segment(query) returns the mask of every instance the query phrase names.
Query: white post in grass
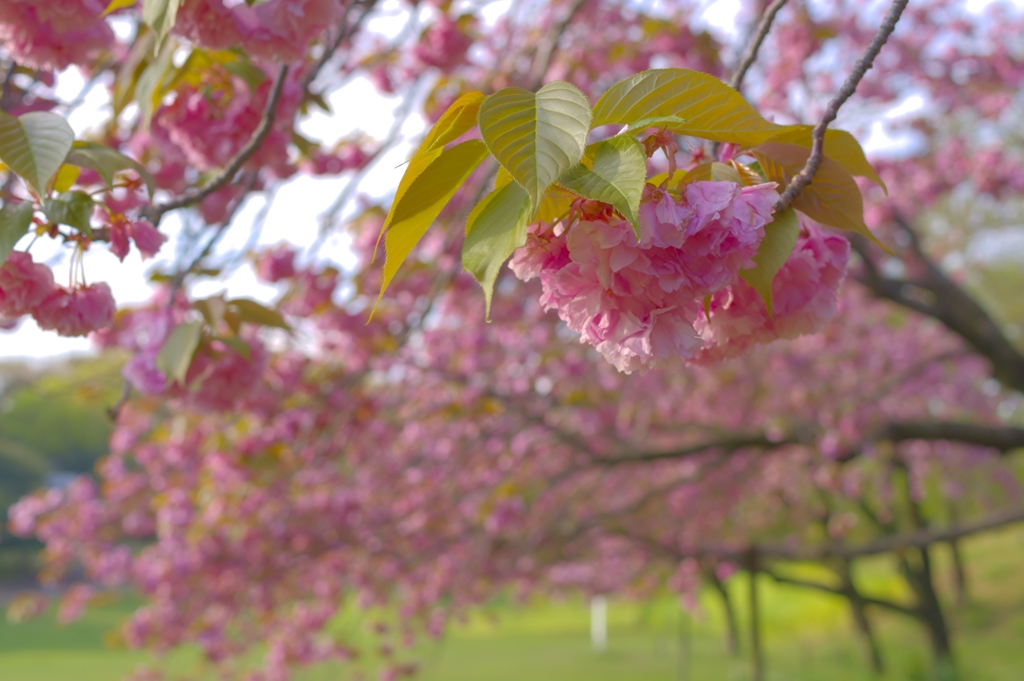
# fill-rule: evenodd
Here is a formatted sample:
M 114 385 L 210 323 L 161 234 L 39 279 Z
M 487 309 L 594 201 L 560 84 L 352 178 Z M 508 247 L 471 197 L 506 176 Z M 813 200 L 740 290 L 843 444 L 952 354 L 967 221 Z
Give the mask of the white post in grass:
M 594 595 L 590 600 L 590 630 L 592 647 L 595 652 L 606 652 L 608 641 L 607 614 L 607 601 L 605 596 L 601 595 Z

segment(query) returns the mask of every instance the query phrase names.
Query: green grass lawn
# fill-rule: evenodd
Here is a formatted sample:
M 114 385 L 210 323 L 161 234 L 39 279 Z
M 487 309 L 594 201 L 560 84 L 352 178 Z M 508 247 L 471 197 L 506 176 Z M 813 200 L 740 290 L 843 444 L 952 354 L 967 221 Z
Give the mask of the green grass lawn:
M 666 597 L 642 603 L 612 602 L 609 611 L 609 649 L 601 654 L 590 650 L 588 609 L 581 598 L 536 602 L 520 607 L 496 601 L 453 629 L 442 641 L 424 643 L 416 650 L 424 681 L 744 681 L 750 677 L 746 659 L 730 657 L 725 650 L 722 618 L 712 594 L 703 594 L 700 613 L 684 613 L 675 598 Z M 1020 681 L 1024 675 L 1024 527 L 975 539 L 964 546 L 970 572 L 973 603 L 961 611 L 949 606 L 962 681 Z M 130 604 L 122 602 L 92 609 L 82 621 L 70 626 L 58 626 L 50 615 L 19 625 L 0 622 L 0 681 L 115 681 L 144 661 L 167 668 L 173 676 L 191 681 L 206 677 L 194 652 L 179 653 L 160 662 L 143 654 L 105 646 L 105 635 L 129 612 Z M 849 622 L 849 614 L 841 600 L 797 588 L 762 583 L 765 648 L 769 681 L 865 681 L 878 678 L 869 672 L 864 651 Z M 923 632 L 912 623 L 877 613 L 875 618 L 888 669 L 886 681 L 923 681 L 928 678 L 929 657 Z M 863 582 L 872 593 L 899 596 L 899 586 L 887 564 L 882 560 L 862 570 Z M 337 667 L 323 667 L 298 674 L 298 681 L 334 681 L 350 675 Z M 730 581 L 738 605 L 745 587 L 742 577 Z M 939 569 L 947 565 L 940 553 Z

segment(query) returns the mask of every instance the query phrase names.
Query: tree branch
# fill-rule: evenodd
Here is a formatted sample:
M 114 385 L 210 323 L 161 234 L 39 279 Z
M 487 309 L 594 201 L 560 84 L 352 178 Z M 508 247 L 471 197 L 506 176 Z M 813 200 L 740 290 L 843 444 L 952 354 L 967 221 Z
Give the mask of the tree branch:
M 884 427 L 879 434 L 879 438 L 893 442 L 916 440 L 934 441 L 939 440 L 951 441 L 993 448 L 1004 454 L 1012 450 L 1024 447 L 1024 428 L 1010 427 L 995 427 L 977 424 L 957 422 L 893 422 Z
M 549 37 L 542 49 L 537 52 L 536 67 L 533 68 L 533 73 L 528 90 L 535 91 L 543 85 L 543 78 L 550 66 L 557 51 L 559 43 L 563 35 L 579 11 L 588 0 L 576 0 L 562 21 L 550 32 Z
M 711 452 L 719 452 L 725 454 L 731 454 L 743 448 L 751 448 L 772 449 L 786 445 L 800 443 L 796 438 L 786 438 L 779 440 L 771 440 L 761 432 L 753 434 L 733 436 L 676 449 L 615 456 L 602 456 L 592 455 L 590 459 L 592 463 L 607 466 L 614 466 L 683 459 Z
M 747 72 L 757 59 L 758 52 L 769 31 L 776 16 L 788 0 L 775 0 L 766 9 L 749 42 L 746 49 L 739 62 L 736 69 L 729 82 L 730 86 L 740 92 L 743 80 Z
M 973 523 L 942 529 L 926 529 L 908 534 L 888 536 L 871 543 L 858 546 L 835 545 L 818 548 L 794 549 L 786 547 L 759 546 L 759 551 L 764 555 L 785 560 L 819 560 L 832 557 L 854 558 L 881 554 L 913 548 L 925 548 L 936 543 L 947 542 L 1024 521 L 1024 508 L 1016 508 Z
M 285 80 L 289 68 L 287 64 L 282 64 L 276 77 L 260 124 L 248 142 L 222 171 L 210 181 L 201 187 L 193 189 L 165 202 L 153 206 L 146 212 L 146 216 L 154 226 L 158 226 L 165 213 L 196 204 L 231 182 L 242 167 L 261 146 L 270 133 L 276 118 L 277 107 L 282 93 Z
M 877 297 L 886 299 L 939 321 L 990 362 L 994 377 L 1013 389 L 1024 392 L 1024 357 L 1005 335 L 999 325 L 976 300 L 948 277 L 936 263 L 927 256 L 915 231 L 904 217 L 898 214 L 894 218 L 895 224 L 909 237 L 910 249 L 925 271 L 924 281 L 906 282 L 883 276 L 872 256 L 870 246 L 863 237 L 851 234 L 850 241 L 864 263 L 864 271 L 858 280 Z M 930 304 L 907 294 L 909 284 L 924 291 L 936 302 Z
M 874 38 L 854 68 L 813 129 L 811 152 L 803 169 L 791 179 L 773 210 L 778 214 L 788 209 L 803 189 L 810 184 L 823 158 L 825 133 L 828 126 L 836 117 L 841 107 L 852 95 L 893 31 L 909 0 L 895 0 Z
M 905 605 L 879 598 L 867 596 L 859 592 L 852 594 L 847 590 L 819 582 L 782 575 L 762 567 L 760 571 L 773 579 L 777 583 L 803 587 L 817 590 L 847 598 L 856 598 L 865 604 L 873 605 L 893 611 L 919 620 L 922 616 L 914 609 Z

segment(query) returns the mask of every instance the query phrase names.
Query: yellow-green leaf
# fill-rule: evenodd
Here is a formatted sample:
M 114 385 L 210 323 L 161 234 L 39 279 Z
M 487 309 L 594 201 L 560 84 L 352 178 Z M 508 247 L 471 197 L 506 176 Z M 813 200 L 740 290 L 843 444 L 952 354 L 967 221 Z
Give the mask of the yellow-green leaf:
M 227 306 L 237 314 L 240 319 L 244 322 L 262 326 L 270 326 L 290 330 L 291 328 L 279 311 L 267 307 L 251 299 L 241 298 L 228 301 Z
M 154 38 L 153 42 L 157 50 L 155 58 L 147 64 L 138 74 L 133 91 L 134 96 L 139 105 L 140 113 L 140 118 L 144 127 L 148 127 L 153 116 L 160 106 L 163 98 L 175 76 L 173 59 L 175 51 L 175 41 L 160 41 L 158 44 Z
M 426 152 L 432 151 L 454 141 L 470 130 L 476 125 L 479 110 L 485 96 L 482 92 L 472 91 L 459 96 L 434 125 L 413 156 L 415 158 Z
M 604 94 L 594 107 L 594 126 L 613 124 L 633 126 L 652 120 L 663 121 L 656 124 L 679 134 L 695 136 L 715 141 L 751 146 L 765 142 L 783 128 L 766 120 L 735 90 L 713 76 L 685 69 L 658 69 L 643 72 L 615 85 Z M 682 123 L 672 121 L 673 116 L 682 119 Z
M 54 183 L 54 191 L 59 192 L 66 192 L 72 187 L 77 180 L 82 170 L 74 165 L 63 164 L 58 171 Z
M 847 131 L 831 128 L 826 130 L 824 141 L 824 155 L 836 162 L 853 175 L 867 178 L 880 186 L 887 194 L 887 188 L 867 159 L 859 142 Z M 783 143 L 795 144 L 811 149 L 813 125 L 793 125 L 786 127 L 768 141 Z
M 793 201 L 792 206 L 819 223 L 862 234 L 886 250 L 864 223 L 862 194 L 852 175 L 837 162 L 826 157 L 822 161 L 811 182 Z M 802 170 L 810 153 L 808 148 L 792 144 L 772 142 L 757 146 L 752 151 L 768 179 L 779 183 L 780 188 L 784 188 L 794 176 Z
M 533 221 L 555 222 L 565 216 L 568 212 L 573 202 L 579 197 L 557 185 L 552 185 L 545 193 Z
M 6 202 L 0 210 L 0 267 L 4 264 L 17 243 L 27 232 L 32 223 L 33 205 L 29 200 L 15 204 Z
M 402 180 L 381 234 L 385 241 L 386 257 L 383 274 L 383 281 L 377 305 L 401 265 L 452 197 L 487 154 L 486 146 L 479 140 L 470 140 L 446 150 L 438 148 L 411 162 Z
M 183 385 L 195 351 L 199 344 L 203 325 L 202 321 L 197 320 L 179 324 L 172 329 L 158 353 L 156 360 L 156 367 L 173 383 L 178 383 Z
M 559 178 L 559 183 L 567 189 L 586 198 L 610 204 L 630 222 L 639 241 L 641 237 L 638 213 L 646 178 L 647 166 L 647 157 L 640 143 L 630 136 L 621 135 L 604 140 L 597 146 L 592 168 L 588 169 L 581 163 Z
M 535 94 L 519 88 L 506 88 L 484 99 L 479 111 L 479 128 L 488 150 L 526 191 L 531 203 L 531 215 L 536 213 L 545 192 L 559 177 L 579 163 L 583 155 L 590 126 L 591 114 L 589 102 L 584 94 L 568 83 L 557 81 L 543 87 Z
M 61 116 L 47 112 L 32 112 L 16 117 L 0 111 L 0 160 L 14 172 L 23 177 L 40 198 L 45 195 L 50 181 L 64 161 L 74 141 L 74 132 L 68 123 Z
M 740 174 L 737 169 L 730 165 L 716 161 L 703 163 L 688 171 L 683 176 L 680 181 L 681 184 L 688 184 L 696 182 L 711 181 L 726 181 L 733 182 L 737 184 L 744 184 L 743 178 Z
M 468 224 L 462 255 L 463 264 L 481 285 L 484 291 L 486 307 L 486 318 L 490 321 L 490 310 L 494 284 L 502 266 L 515 250 L 525 244 L 527 235 L 526 229 L 530 208 L 530 199 L 524 190 L 517 183 L 509 183 L 484 197 L 472 212 Z
M 686 121 L 678 116 L 663 116 L 659 117 L 647 118 L 629 124 L 628 133 L 635 133 L 651 127 L 664 128 L 671 126 L 685 125 Z
M 157 37 L 156 49 L 159 49 L 161 43 L 174 25 L 181 0 L 143 0 L 143 20 L 153 30 Z
M 765 226 L 765 235 L 753 260 L 756 267 L 739 271 L 739 276 L 758 292 L 765 302 L 769 316 L 772 316 L 772 283 L 777 273 L 783 266 L 795 247 L 799 233 L 799 222 L 795 211 L 791 208 L 774 217 L 773 221 Z
M 101 16 L 105 16 L 117 10 L 134 6 L 136 4 L 136 0 L 111 0 Z

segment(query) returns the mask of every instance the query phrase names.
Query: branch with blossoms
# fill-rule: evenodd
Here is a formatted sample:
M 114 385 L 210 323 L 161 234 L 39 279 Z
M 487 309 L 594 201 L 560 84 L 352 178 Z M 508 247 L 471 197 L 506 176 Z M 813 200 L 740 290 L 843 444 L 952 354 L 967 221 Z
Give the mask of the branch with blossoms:
M 261 147 L 269 135 L 275 122 L 278 106 L 289 69 L 288 64 L 280 64 L 267 103 L 258 126 L 248 141 L 221 171 L 205 184 L 166 201 L 154 204 L 143 211 L 144 215 L 151 221 L 154 226 L 158 227 L 164 215 L 168 212 L 195 205 L 232 182 L 245 164 Z

